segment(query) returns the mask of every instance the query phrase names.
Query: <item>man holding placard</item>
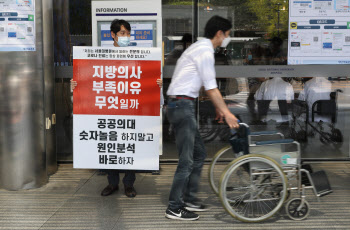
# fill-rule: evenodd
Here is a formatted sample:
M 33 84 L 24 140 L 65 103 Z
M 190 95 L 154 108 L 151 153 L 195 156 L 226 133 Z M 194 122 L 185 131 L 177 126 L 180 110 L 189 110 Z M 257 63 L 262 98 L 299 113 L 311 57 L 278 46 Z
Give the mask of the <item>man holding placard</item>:
M 114 47 L 127 47 L 130 42 L 130 37 L 131 27 L 128 22 L 124 20 L 120 20 L 116 19 L 111 24 L 111 35 L 113 39 L 114 43 Z M 119 189 L 119 176 L 120 170 L 109 169 L 107 170 L 108 178 L 108 186 L 103 189 L 101 193 L 102 196 L 107 196 L 111 194 Z M 134 170 L 122 170 L 126 173 L 123 179 L 125 194 L 128 197 L 136 197 L 136 191 L 133 185 L 136 179 Z M 72 90 L 76 88 L 77 82 L 72 80 L 71 83 Z M 162 84 L 162 80 L 158 78 L 157 83 L 161 88 Z M 113 107 L 117 109 L 117 105 Z

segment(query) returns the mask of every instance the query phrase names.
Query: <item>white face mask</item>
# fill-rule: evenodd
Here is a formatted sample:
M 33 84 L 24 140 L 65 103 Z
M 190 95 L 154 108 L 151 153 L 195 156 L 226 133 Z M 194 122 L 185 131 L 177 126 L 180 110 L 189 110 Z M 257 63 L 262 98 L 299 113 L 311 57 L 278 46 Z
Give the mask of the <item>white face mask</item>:
M 121 47 L 127 47 L 129 45 L 130 41 L 130 37 L 118 37 L 118 41 L 117 44 Z
M 229 36 L 223 40 L 221 44 L 221 47 L 225 48 L 230 42 L 231 40 L 230 36 Z

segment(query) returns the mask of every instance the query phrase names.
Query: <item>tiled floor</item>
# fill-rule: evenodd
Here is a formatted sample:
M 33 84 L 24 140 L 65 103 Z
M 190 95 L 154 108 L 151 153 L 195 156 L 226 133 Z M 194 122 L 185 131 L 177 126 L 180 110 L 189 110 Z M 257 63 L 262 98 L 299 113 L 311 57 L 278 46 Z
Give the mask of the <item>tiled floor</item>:
M 37 189 L 13 192 L 13 191 L 0 190 L 0 229 L 7 229 L 11 230 L 18 229 L 90 229 L 113 230 L 136 229 L 214 229 L 320 229 L 350 229 L 350 163 L 319 163 L 313 164 L 314 170 L 321 169 L 326 170 L 334 191 L 333 193 L 321 198 L 321 202 L 317 202 L 314 196 L 307 196 L 311 208 L 311 212 L 308 218 L 302 221 L 294 221 L 287 218 L 282 210 L 266 222 L 251 224 L 239 222 L 226 213 L 221 204 L 218 197 L 211 191 L 207 178 L 208 164 L 204 168 L 202 186 L 199 196 L 212 206 L 211 210 L 200 215 L 200 220 L 192 222 L 169 220 L 164 217 L 169 192 L 176 165 L 161 165 L 161 175 L 155 175 L 144 173 L 137 174 L 137 180 L 135 184 L 138 194 L 136 198 L 127 198 L 121 190 L 108 197 L 101 197 L 100 192 L 106 186 L 107 180 L 104 176 L 98 176 L 95 170 L 83 170 L 73 169 L 71 165 L 60 165 L 58 172 L 51 177 L 49 183 L 44 187 Z

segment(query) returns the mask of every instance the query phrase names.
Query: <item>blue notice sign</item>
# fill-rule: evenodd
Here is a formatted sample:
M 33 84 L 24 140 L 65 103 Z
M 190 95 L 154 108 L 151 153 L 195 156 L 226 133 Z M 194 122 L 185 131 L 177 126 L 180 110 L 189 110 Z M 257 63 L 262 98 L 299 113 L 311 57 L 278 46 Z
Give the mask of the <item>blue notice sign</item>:
M 320 29 L 320 26 L 297 26 L 297 29 Z
M 15 38 L 16 36 L 16 32 L 8 32 L 8 37 L 11 38 Z
M 326 49 L 331 49 L 332 47 L 332 43 L 323 43 L 323 48 Z
M 326 19 L 319 19 L 315 20 L 310 20 L 310 24 L 335 24 L 335 20 L 331 19 L 332 20 Z
M 347 29 L 347 26 L 324 26 L 325 29 Z
M 134 32 L 135 40 L 153 40 L 153 31 L 151 30 L 135 30 Z
M 29 19 L 27 18 L 8 18 L 8 21 L 29 21 Z
M 0 12 L 0 16 L 5 17 L 12 16 L 16 16 L 17 18 L 18 14 L 17 12 Z
M 101 30 L 101 41 L 112 41 L 113 39 L 111 35 L 110 30 Z

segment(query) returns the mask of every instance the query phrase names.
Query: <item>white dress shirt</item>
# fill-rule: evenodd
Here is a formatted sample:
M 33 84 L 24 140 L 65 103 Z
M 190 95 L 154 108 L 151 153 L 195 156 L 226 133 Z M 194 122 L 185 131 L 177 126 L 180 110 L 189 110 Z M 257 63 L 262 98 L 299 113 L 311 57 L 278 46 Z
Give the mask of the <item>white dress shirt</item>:
M 184 95 L 195 98 L 199 97 L 199 91 L 202 86 L 207 90 L 217 88 L 215 68 L 214 67 L 215 62 L 214 55 L 214 49 L 211 40 L 207 39 L 203 39 L 191 45 L 182 55 L 178 60 L 176 66 L 170 85 L 167 92 L 167 95 Z
M 289 100 L 289 101 L 294 99 L 294 91 L 292 86 L 290 83 L 286 82 L 280 77 L 274 77 L 273 79 L 263 82 L 260 87 L 256 92 L 255 97 L 256 100 Z
M 315 77 L 305 83 L 304 88 L 300 93 L 298 99 L 301 100 L 306 101 L 308 105 L 309 109 L 309 119 L 311 119 L 312 111 L 312 105 L 318 100 L 330 100 L 330 95 L 332 88 L 331 82 L 325 78 L 323 77 Z M 315 121 L 324 120 L 322 121 L 328 122 L 330 121 L 329 117 L 325 117 L 317 115 L 315 115 Z

